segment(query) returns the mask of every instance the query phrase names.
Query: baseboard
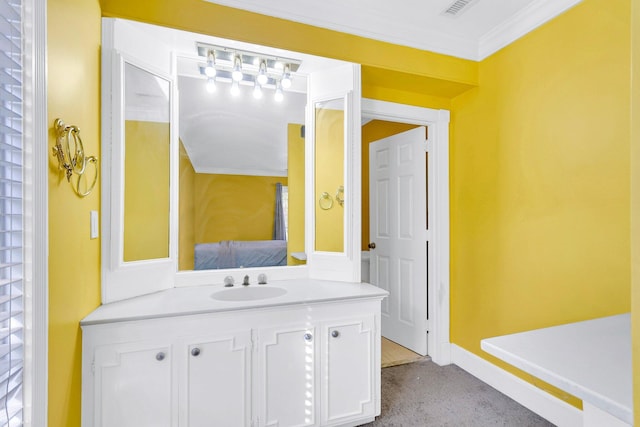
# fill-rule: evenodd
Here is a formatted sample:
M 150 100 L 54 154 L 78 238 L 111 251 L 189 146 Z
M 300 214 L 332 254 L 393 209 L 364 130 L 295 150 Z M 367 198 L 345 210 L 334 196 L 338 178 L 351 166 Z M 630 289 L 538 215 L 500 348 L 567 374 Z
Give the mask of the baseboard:
M 583 423 L 583 412 L 573 406 L 506 371 L 457 345 L 451 344 L 452 363 L 458 366 L 466 371 L 552 423 L 560 427 L 581 427 Z

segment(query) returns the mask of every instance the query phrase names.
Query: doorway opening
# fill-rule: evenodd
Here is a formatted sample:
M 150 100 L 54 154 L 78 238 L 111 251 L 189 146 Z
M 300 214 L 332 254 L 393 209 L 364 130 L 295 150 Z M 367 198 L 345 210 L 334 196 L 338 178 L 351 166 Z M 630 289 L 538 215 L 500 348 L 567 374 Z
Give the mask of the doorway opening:
M 422 355 L 429 355 L 436 364 L 445 365 L 450 363 L 449 322 L 449 180 L 448 176 L 449 112 L 367 99 L 362 99 L 363 132 L 362 161 L 363 202 L 363 258 L 370 263 L 369 282 L 390 291 L 390 297 L 383 302 L 382 335 Z M 363 270 L 363 277 L 367 278 L 367 272 Z

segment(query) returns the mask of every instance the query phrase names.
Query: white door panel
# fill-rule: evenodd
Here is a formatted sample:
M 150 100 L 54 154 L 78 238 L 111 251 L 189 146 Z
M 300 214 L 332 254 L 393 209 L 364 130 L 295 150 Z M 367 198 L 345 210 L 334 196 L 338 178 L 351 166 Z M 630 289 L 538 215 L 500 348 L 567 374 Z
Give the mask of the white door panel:
M 370 254 L 371 282 L 391 293 L 382 306 L 382 335 L 420 354 L 427 355 L 427 291 L 426 168 L 425 153 L 426 131 L 425 127 L 420 127 L 374 142 L 370 144 L 370 184 L 371 240 L 376 245 Z

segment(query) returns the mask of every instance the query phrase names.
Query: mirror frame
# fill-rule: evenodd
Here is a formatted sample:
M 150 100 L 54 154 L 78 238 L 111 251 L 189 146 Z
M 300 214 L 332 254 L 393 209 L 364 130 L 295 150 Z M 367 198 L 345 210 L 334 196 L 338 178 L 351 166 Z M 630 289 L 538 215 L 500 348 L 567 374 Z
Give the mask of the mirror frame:
M 102 181 L 102 282 L 101 291 L 103 304 L 173 287 L 176 266 L 175 249 L 177 242 L 177 205 L 174 191 L 177 162 L 177 128 L 175 119 L 177 108 L 177 92 L 175 80 L 170 74 L 131 55 L 118 50 L 113 37 L 104 37 L 104 33 L 113 34 L 115 22 L 111 21 L 111 25 L 103 25 L 102 80 L 102 147 L 101 151 L 102 163 L 101 173 Z M 168 257 L 156 259 L 124 262 L 124 141 L 125 87 L 125 67 L 127 63 L 146 71 L 169 82 L 170 149 L 169 228 Z
M 361 228 L 355 225 L 361 221 L 361 71 L 360 64 L 346 63 L 342 66 L 317 72 L 309 76 L 308 85 L 309 100 L 306 121 L 310 127 L 305 147 L 306 167 L 305 171 L 306 177 L 306 225 L 305 244 L 310 268 L 309 277 L 320 279 L 350 282 L 361 282 Z M 315 251 L 315 183 L 316 167 L 314 159 L 315 147 L 315 114 L 316 104 L 337 99 L 344 99 L 345 122 L 344 135 L 344 236 L 343 253 Z

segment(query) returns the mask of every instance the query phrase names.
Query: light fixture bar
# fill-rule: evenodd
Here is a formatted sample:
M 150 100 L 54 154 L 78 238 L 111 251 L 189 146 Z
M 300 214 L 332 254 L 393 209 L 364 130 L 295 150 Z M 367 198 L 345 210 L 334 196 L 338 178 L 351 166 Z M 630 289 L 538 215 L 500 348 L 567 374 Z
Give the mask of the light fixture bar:
M 239 54 L 244 68 L 251 67 L 258 71 L 261 59 L 265 61 L 267 69 L 271 69 L 282 70 L 285 64 L 288 64 L 291 72 L 295 72 L 300 68 L 301 61 L 295 59 L 270 55 L 266 55 L 261 53 L 249 51 L 202 43 L 196 43 L 197 51 L 199 56 L 206 58 L 209 51 L 212 50 L 215 56 L 215 63 L 225 62 L 232 65 L 235 56 Z

